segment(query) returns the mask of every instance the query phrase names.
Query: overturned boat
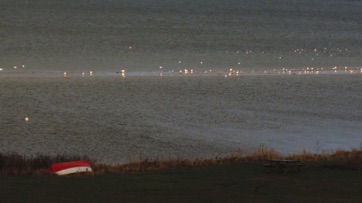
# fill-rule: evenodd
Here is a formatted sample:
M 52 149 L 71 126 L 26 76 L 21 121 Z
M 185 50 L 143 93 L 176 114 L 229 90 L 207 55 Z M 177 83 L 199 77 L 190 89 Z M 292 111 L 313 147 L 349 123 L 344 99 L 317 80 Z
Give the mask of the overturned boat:
M 79 160 L 81 161 L 75 161 L 67 162 L 52 164 L 49 169 L 49 171 L 56 173 L 58 175 L 65 175 L 77 173 L 93 172 L 91 165 L 88 161 L 84 160 Z

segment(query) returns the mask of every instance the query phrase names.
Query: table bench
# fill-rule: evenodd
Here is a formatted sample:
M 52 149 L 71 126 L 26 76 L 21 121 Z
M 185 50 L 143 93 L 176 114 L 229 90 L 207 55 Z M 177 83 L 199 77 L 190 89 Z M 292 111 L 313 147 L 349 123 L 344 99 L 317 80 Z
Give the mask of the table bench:
M 275 168 L 280 170 L 286 174 L 291 170 L 295 170 L 299 172 L 301 172 L 300 168 L 304 166 L 305 165 L 298 160 L 282 159 L 269 159 L 271 160 L 266 160 L 268 161 L 264 166 L 270 170 Z

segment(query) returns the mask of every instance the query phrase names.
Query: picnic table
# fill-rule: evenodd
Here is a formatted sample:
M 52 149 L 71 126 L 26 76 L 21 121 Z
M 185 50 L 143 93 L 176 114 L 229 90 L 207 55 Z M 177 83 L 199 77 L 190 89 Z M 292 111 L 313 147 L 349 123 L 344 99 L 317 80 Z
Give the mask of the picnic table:
M 302 162 L 298 160 L 284 159 L 270 159 L 269 158 L 268 163 L 264 164 L 265 167 L 270 169 L 275 168 L 280 170 L 286 174 L 292 169 L 297 171 L 300 172 L 301 172 L 300 168 L 305 165 L 301 163 Z

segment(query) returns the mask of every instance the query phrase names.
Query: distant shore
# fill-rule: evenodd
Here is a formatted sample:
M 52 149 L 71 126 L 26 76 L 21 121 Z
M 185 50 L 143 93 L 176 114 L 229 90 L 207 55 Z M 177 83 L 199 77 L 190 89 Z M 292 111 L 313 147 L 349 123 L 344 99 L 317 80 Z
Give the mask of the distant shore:
M 128 71 L 124 70 L 111 72 L 113 71 L 55 71 L 51 70 L 47 71 L 18 70 L 4 70 L 4 69 L 0 71 L 0 77 L 108 77 L 106 76 L 114 77 L 121 76 L 121 77 L 144 76 L 159 76 L 163 77 L 168 76 L 219 76 L 228 77 L 243 76 L 266 75 L 308 75 L 329 74 L 333 75 L 342 74 L 362 74 L 362 66 L 354 67 L 346 67 L 326 67 L 314 68 L 310 67 L 296 68 L 264 68 L 254 69 L 232 69 L 227 70 L 211 69 L 207 70 L 185 69 L 173 70 L 151 71 Z

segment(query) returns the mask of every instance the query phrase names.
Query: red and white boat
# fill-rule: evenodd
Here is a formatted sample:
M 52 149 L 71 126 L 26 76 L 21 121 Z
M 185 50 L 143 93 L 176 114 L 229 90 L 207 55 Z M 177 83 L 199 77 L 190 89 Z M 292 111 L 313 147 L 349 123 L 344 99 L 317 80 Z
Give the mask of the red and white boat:
M 49 169 L 49 171 L 56 173 L 58 175 L 66 175 L 76 173 L 88 172 L 92 172 L 92 170 L 91 166 L 89 162 L 84 160 L 80 160 L 82 161 L 75 161 L 52 164 Z

